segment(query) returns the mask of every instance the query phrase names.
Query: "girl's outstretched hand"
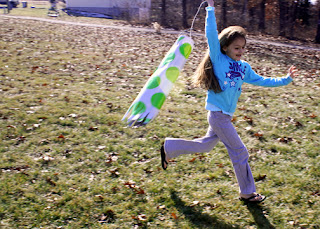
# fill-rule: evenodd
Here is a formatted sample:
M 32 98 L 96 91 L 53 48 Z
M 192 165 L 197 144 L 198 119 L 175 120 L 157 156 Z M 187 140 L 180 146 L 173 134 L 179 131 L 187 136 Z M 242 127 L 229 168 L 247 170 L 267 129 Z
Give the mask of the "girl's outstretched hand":
M 214 5 L 214 0 L 206 0 L 208 4 L 208 6 L 209 6 L 213 7 Z
M 292 65 L 289 69 L 288 71 L 289 75 L 293 78 L 297 76 L 298 69 L 296 69 L 296 67 Z

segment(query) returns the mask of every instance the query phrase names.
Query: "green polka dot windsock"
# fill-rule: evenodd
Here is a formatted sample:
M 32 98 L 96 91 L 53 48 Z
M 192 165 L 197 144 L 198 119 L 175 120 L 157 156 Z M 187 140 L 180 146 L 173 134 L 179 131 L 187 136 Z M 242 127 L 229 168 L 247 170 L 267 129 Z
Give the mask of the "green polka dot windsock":
M 194 46 L 194 42 L 190 37 L 182 35 L 177 40 L 163 59 L 155 72 L 154 72 L 145 85 L 124 116 L 122 120 L 126 121 L 129 126 L 136 126 L 145 125 L 157 116 L 157 115 L 169 93 L 173 85 L 176 81 L 186 62 Z

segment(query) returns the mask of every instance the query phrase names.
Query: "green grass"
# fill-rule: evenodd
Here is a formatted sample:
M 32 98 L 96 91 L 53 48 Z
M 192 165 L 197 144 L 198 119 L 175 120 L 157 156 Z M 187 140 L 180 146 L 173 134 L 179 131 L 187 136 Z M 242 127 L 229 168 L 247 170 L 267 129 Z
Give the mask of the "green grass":
M 320 204 L 319 133 L 320 74 L 317 53 L 310 51 L 299 51 L 277 48 L 271 54 L 269 48 L 261 45 L 249 44 L 246 58 L 259 73 L 272 76 L 282 76 L 290 64 L 295 64 L 301 71 L 294 84 L 279 88 L 263 88 L 245 85 L 233 122 L 250 152 L 250 162 L 259 192 L 268 196 L 264 204 L 258 206 L 242 204 L 238 199 L 238 189 L 230 160 L 224 147 L 220 142 L 212 152 L 197 155 L 181 156 L 170 163 L 168 170 L 163 172 L 160 165 L 159 147 L 165 137 L 195 138 L 204 135 L 207 127 L 206 112 L 204 108 L 205 91 L 190 87 L 191 77 L 205 50 L 206 42 L 203 37 L 195 37 L 196 47 L 158 117 L 145 127 L 127 128 L 121 118 L 177 37 L 170 35 L 161 35 L 109 29 L 100 29 L 5 18 L 0 17 L 0 137 L 0 228 L 320 228 Z

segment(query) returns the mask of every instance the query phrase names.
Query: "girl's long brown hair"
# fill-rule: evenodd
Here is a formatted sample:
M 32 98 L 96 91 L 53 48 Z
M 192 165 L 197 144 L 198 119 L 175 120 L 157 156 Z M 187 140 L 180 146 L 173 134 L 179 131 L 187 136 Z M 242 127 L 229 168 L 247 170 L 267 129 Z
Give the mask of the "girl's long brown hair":
M 193 82 L 195 86 L 201 87 L 207 90 L 212 90 L 216 93 L 218 93 L 222 92 L 219 82 L 215 74 L 214 75 L 213 65 L 210 58 L 209 51 L 208 49 L 207 51 L 200 64 L 199 64 L 197 69 L 195 73 Z M 230 26 L 225 29 L 219 34 L 219 38 L 221 51 L 224 55 L 225 54 L 224 47 L 228 47 L 233 41 L 240 37 L 246 39 L 246 33 L 245 29 L 239 26 Z

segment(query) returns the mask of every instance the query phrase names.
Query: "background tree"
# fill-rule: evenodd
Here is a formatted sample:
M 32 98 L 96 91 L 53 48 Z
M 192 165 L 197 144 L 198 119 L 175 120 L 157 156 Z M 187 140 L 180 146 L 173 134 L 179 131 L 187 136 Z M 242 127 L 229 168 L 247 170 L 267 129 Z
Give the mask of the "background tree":
M 286 4 L 285 0 L 278 0 L 279 12 L 279 35 L 281 36 L 285 36 L 286 17 Z
M 318 12 L 318 18 L 317 31 L 315 41 L 316 43 L 320 44 L 320 2 L 318 8 L 319 9 Z
M 228 8 L 227 0 L 222 0 L 221 11 L 219 29 L 220 31 L 227 27 L 227 6 Z
M 318 23 L 320 0 L 317 5 L 310 4 L 310 0 L 215 0 L 216 14 L 219 31 L 231 25 L 239 25 L 244 27 L 251 33 L 269 34 L 276 36 L 281 36 L 292 39 L 317 40 L 319 43 L 320 29 Z M 179 30 L 189 28 L 196 12 L 203 0 L 151 0 L 153 8 L 152 11 L 152 21 L 157 21 L 164 27 L 174 28 Z M 204 6 L 198 15 L 194 25 L 194 30 L 204 30 L 205 12 Z
M 290 10 L 289 15 L 289 37 L 290 39 L 294 39 L 295 37 L 295 25 L 297 17 L 298 5 L 299 4 L 295 1 L 292 1 L 291 3 L 291 7 L 288 9 Z
M 166 16 L 167 18 L 166 11 L 167 6 L 166 4 L 166 0 L 162 0 L 161 5 L 161 23 L 163 26 L 167 26 L 167 25 Z
M 242 14 L 244 18 L 244 25 L 247 26 L 248 24 L 248 17 L 249 19 L 248 14 L 248 0 L 243 0 L 242 10 Z
M 264 33 L 265 31 L 265 21 L 266 15 L 265 17 L 266 5 L 266 0 L 262 0 L 260 4 L 260 8 L 259 21 L 259 30 Z
M 183 28 L 187 28 L 189 27 L 187 17 L 187 0 L 182 0 L 182 24 Z
M 303 25 L 310 25 L 310 4 L 309 0 L 298 0 L 296 3 L 297 10 L 296 14 L 299 19 L 301 20 Z

